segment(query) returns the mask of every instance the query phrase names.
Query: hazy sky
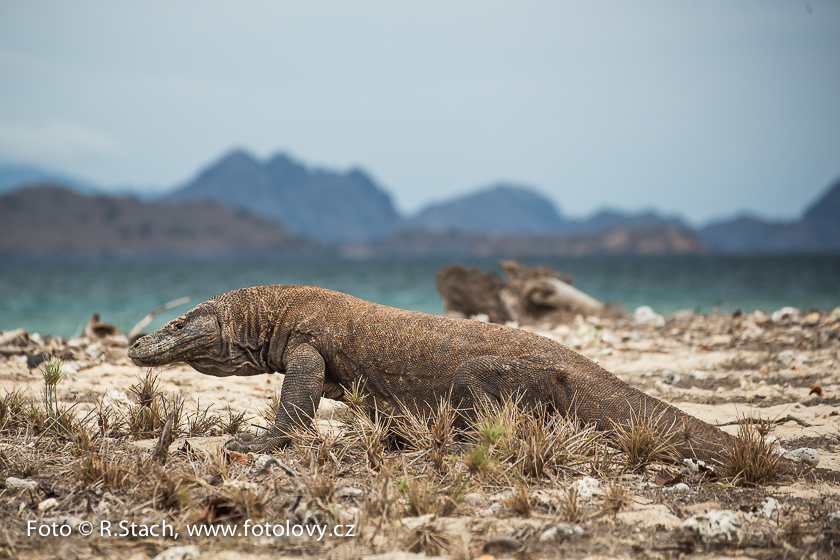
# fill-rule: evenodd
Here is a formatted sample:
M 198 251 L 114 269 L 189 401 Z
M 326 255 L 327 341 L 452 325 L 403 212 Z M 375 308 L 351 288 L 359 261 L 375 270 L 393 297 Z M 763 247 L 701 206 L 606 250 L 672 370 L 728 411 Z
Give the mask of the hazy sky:
M 0 161 L 36 164 L 106 185 L 177 185 L 232 147 L 244 147 L 261 158 L 282 150 L 311 165 L 343 169 L 362 166 L 393 194 L 399 209 L 412 212 L 428 201 L 449 198 L 501 180 L 531 185 L 550 196 L 567 215 L 583 215 L 606 205 L 630 210 L 653 206 L 698 221 L 746 210 L 772 217 L 795 217 L 840 174 L 840 1 L 810 1 L 516 2 L 417 1 L 259 2 L 56 2 L 7 0 L 0 3 Z

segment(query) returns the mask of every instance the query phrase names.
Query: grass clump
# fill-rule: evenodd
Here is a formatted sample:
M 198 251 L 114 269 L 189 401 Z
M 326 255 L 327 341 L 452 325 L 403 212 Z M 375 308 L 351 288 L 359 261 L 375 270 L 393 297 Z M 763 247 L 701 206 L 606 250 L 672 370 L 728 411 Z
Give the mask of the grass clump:
M 774 445 L 765 439 L 765 435 L 770 431 L 772 424 L 770 420 L 764 420 L 758 417 L 744 417 L 738 419 L 739 425 L 737 435 L 729 441 L 725 450 L 722 470 L 724 475 L 736 485 L 753 486 L 766 484 L 776 479 L 781 456 L 775 452 Z
M 656 416 L 631 411 L 629 423 L 625 424 L 614 423 L 613 440 L 615 445 L 626 457 L 628 465 L 632 470 L 642 470 L 648 465 L 655 462 L 667 462 L 672 463 L 678 461 L 681 456 L 674 446 L 664 435 L 658 425 L 665 411 Z

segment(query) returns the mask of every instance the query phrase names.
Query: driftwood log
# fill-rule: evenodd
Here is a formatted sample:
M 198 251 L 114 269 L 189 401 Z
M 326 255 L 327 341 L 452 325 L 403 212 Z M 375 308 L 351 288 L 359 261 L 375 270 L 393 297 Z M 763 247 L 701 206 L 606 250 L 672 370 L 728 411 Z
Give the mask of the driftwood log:
M 555 323 L 567 322 L 577 315 L 599 315 L 608 310 L 604 304 L 572 286 L 571 277 L 544 267 L 529 267 L 513 261 L 500 263 L 507 281 L 492 273 L 479 269 L 457 265 L 450 265 L 441 269 L 436 276 L 437 289 L 443 299 L 446 314 L 469 317 L 484 314 L 490 322 L 499 323 L 516 322 L 520 324 Z

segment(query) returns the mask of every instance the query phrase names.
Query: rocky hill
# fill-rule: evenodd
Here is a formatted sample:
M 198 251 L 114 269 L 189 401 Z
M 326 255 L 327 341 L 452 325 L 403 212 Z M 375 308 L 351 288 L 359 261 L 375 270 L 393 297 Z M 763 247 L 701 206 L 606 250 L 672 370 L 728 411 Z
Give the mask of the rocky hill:
M 255 215 L 277 222 L 295 234 L 318 241 L 363 241 L 383 237 L 395 228 L 399 220 L 391 199 L 368 175 L 358 169 L 343 173 L 319 169 L 310 169 L 281 153 L 262 164 L 246 152 L 236 151 L 225 156 L 200 173 L 196 178 L 163 199 L 172 202 L 199 201 L 212 201 L 224 206 L 245 210 Z
M 731 220 L 717 222 L 700 229 L 699 234 L 713 252 L 734 254 L 807 253 L 840 253 L 840 180 L 838 180 L 815 202 L 810 206 L 799 220 L 788 222 L 772 222 L 749 216 L 740 216 Z
M 0 255 L 77 255 L 128 256 L 151 255 L 238 255 L 250 253 L 286 255 L 300 254 L 324 250 L 291 234 L 277 224 L 207 202 L 171 204 L 108 196 L 87 196 L 57 185 L 44 184 L 0 195 Z
M 554 204 L 549 200 L 532 189 L 509 185 L 499 184 L 479 191 L 473 194 L 445 202 L 430 205 L 403 223 L 402 228 L 436 232 L 455 231 L 470 233 L 511 234 L 557 234 L 565 223 Z

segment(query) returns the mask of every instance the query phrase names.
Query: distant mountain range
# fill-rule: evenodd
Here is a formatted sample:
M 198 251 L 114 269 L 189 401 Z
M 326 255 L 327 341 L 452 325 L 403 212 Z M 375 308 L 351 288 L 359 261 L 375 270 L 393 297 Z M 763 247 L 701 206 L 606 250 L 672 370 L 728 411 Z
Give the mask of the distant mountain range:
M 739 254 L 800 253 L 840 253 L 840 179 L 827 189 L 823 196 L 811 205 L 800 219 L 789 222 L 768 222 L 756 217 L 742 216 L 729 220 L 710 224 L 700 230 L 699 234 L 713 252 Z
M 248 252 L 297 253 L 334 253 L 352 256 L 450 254 L 476 255 L 585 254 L 766 253 L 840 253 L 840 181 L 833 186 L 798 220 L 781 224 L 743 216 L 694 230 L 679 217 L 662 215 L 652 210 L 632 214 L 607 209 L 585 219 L 565 218 L 553 203 L 530 187 L 506 184 L 493 185 L 476 193 L 427 206 L 414 216 L 399 216 L 390 195 L 361 169 L 344 172 L 309 168 L 282 153 L 262 162 L 242 150 L 230 152 L 201 171 L 194 179 L 150 201 L 104 193 L 98 187 L 25 166 L 0 166 L 0 226 L 0 253 L 65 251 L 89 254 L 216 253 L 235 252 L 237 246 Z M 53 184 L 12 191 L 15 181 Z M 171 234 L 187 227 L 186 238 Z M 60 225 L 64 238 L 53 231 Z M 72 192 L 54 185 L 66 185 Z
M 245 213 L 205 202 L 178 204 L 140 201 L 134 198 L 81 194 L 61 186 L 43 184 L 10 192 L 0 197 L 0 254 L 32 256 L 85 255 L 89 256 L 212 255 L 274 254 L 281 255 L 310 254 L 324 249 L 290 234 L 277 224 Z
M 203 171 L 192 181 L 168 195 L 163 200 L 175 202 L 204 200 L 212 201 L 224 206 L 241 209 L 281 224 L 291 231 L 308 238 L 322 242 L 363 241 L 384 237 L 395 229 L 400 220 L 389 195 L 378 186 L 361 170 L 352 170 L 346 173 L 307 168 L 281 153 L 262 164 L 243 151 L 236 151 L 227 155 Z

